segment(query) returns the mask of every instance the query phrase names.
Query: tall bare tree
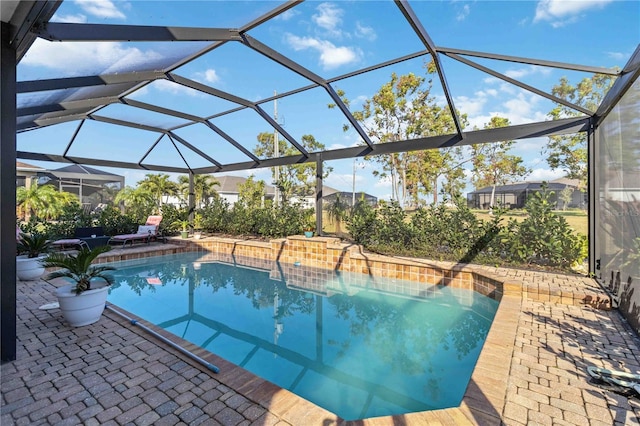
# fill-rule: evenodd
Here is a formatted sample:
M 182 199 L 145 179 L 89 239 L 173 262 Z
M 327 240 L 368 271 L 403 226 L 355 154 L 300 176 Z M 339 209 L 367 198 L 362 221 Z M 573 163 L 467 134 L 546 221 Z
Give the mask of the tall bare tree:
M 553 136 L 549 138 L 543 154 L 547 156 L 547 162 L 552 169 L 561 169 L 566 171 L 568 178 L 580 180 L 580 189 L 586 188 L 587 176 L 587 146 L 585 132 L 567 135 Z M 594 76 L 581 80 L 576 86 L 572 86 L 566 77 L 561 78 L 560 83 L 552 88 L 552 93 L 556 96 L 595 112 L 606 92 L 613 83 L 613 76 L 596 74 Z M 555 120 L 563 118 L 579 116 L 583 113 L 559 104 L 547 115 Z
M 495 194 L 496 186 L 505 184 L 519 178 L 523 178 L 532 171 L 523 164 L 523 160 L 520 156 L 510 155 L 509 153 L 516 141 L 508 141 L 471 145 L 473 170 L 472 169 L 473 176 L 472 181 L 477 189 L 489 186 L 492 187 L 490 202 L 490 207 L 494 207 Z M 509 126 L 511 122 L 506 118 L 495 116 L 483 127 L 486 129 L 492 129 Z
M 432 62 L 425 65 L 427 77 L 418 76 L 412 73 L 399 76 L 393 72 L 390 80 L 382 86 L 372 98 L 365 100 L 361 109 L 352 113 L 374 143 L 389 143 L 416 138 L 455 133 L 456 129 L 450 111 L 439 106 L 431 92 L 433 83 L 431 77 L 435 72 L 435 67 Z M 374 171 L 374 175 L 387 178 L 391 181 L 392 191 L 392 199 L 397 200 L 403 205 L 416 204 L 421 193 L 432 193 L 437 203 L 439 177 L 456 175 L 445 171 L 453 169 L 454 151 L 447 149 L 405 153 L 393 153 L 367 158 L 380 164 L 381 170 Z M 349 102 L 343 90 L 337 92 L 348 106 Z M 466 123 L 466 116 L 462 116 L 462 120 Z M 345 124 L 344 129 L 348 130 L 349 126 Z M 330 109 L 336 104 L 329 104 Z
M 271 170 L 274 177 L 274 183 L 280 191 L 282 202 L 286 203 L 294 195 L 306 196 L 312 193 L 315 183 L 316 163 L 304 163 L 285 166 L 280 166 L 279 177 L 278 181 L 275 181 L 275 171 Z M 270 158 L 274 156 L 274 134 L 271 132 L 262 132 L 257 137 L 258 143 L 253 152 L 260 157 Z M 319 151 L 325 149 L 325 145 L 318 141 L 311 135 L 303 135 L 300 143 L 309 152 Z M 278 139 L 279 156 L 287 156 L 300 155 L 300 152 L 293 146 L 283 139 Z M 333 169 L 329 167 L 323 167 L 323 177 L 326 178 Z

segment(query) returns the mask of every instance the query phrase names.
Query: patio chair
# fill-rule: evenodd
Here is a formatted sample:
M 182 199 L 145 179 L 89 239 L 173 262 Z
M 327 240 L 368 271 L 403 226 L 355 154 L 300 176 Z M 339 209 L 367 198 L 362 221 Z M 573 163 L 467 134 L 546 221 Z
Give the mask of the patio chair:
M 160 233 L 159 226 L 162 220 L 162 216 L 154 215 L 148 217 L 145 225 L 140 225 L 136 233 L 116 235 L 111 237 L 108 244 L 122 243 L 122 248 L 125 248 L 127 243 L 132 247 L 134 242 L 143 242 L 148 243 L 152 241 L 157 241 L 161 240 L 165 242 L 164 238 Z
M 79 249 L 83 247 L 92 249 L 98 246 L 107 245 L 110 237 L 104 235 L 103 227 L 99 226 L 93 226 L 89 227 L 79 227 L 75 228 L 73 238 L 55 240 L 51 243 L 54 248 L 64 249 L 74 247 Z

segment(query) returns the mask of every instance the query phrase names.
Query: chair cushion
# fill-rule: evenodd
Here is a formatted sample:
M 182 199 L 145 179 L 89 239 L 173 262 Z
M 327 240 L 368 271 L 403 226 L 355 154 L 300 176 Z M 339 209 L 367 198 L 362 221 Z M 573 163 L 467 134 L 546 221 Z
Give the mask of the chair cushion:
M 155 235 L 157 226 L 153 225 L 139 225 L 137 232 L 139 234 L 148 234 Z
M 74 236 L 77 238 L 87 238 L 92 236 L 93 235 L 100 236 L 104 236 L 104 231 L 102 227 L 101 226 L 97 226 L 95 227 L 80 227 L 75 229 Z

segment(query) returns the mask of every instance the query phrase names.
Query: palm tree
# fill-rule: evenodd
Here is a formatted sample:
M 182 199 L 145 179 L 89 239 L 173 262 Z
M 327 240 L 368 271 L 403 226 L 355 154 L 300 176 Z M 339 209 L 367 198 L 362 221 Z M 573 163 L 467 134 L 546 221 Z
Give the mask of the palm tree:
M 49 218 L 54 216 L 53 212 L 60 212 L 65 205 L 71 202 L 69 197 L 65 193 L 61 193 L 52 185 L 39 185 L 35 179 L 30 188 L 22 187 L 17 188 L 16 193 L 16 203 L 25 220 L 28 220 L 31 215 Z
M 177 188 L 176 183 L 171 181 L 169 174 L 146 174 L 144 179 L 138 182 L 139 187 L 145 189 L 153 195 L 157 203 L 157 207 L 161 209 L 163 203 L 163 197 L 176 194 Z
M 341 228 L 341 224 L 344 219 L 346 219 L 349 211 L 349 206 L 347 202 L 343 201 L 337 192 L 336 199 L 331 203 L 327 204 L 325 209 L 331 222 L 335 222 L 335 231 L 337 235 L 342 234 Z
M 155 200 L 152 194 L 148 191 L 143 188 L 134 188 L 127 186 L 119 191 L 116 195 L 114 200 L 116 204 L 123 203 L 127 207 L 135 205 L 142 205 L 155 204 Z
M 143 218 L 154 212 L 153 211 L 156 207 L 155 197 L 148 191 L 143 188 L 134 188 L 127 186 L 119 191 L 116 195 L 114 200 L 116 204 L 123 203 L 126 212 L 138 219 Z
M 207 205 L 211 197 L 217 196 L 217 192 L 213 187 L 220 185 L 219 181 L 211 175 L 205 174 L 196 174 L 194 177 L 194 196 L 195 206 L 200 208 L 202 204 Z M 182 175 L 178 177 L 179 193 L 181 193 L 185 200 L 188 200 L 189 188 L 189 177 Z
M 60 277 L 67 277 L 74 281 L 76 285 L 73 291 L 78 294 L 91 289 L 91 279 L 100 278 L 106 281 L 108 285 L 114 284 L 114 277 L 104 272 L 116 269 L 107 265 L 97 266 L 91 265 L 97 256 L 110 250 L 111 246 L 99 246 L 92 249 L 84 247 L 74 254 L 58 252 L 48 255 L 42 263 L 45 268 L 64 268 L 53 272 L 48 275 L 48 279 L 52 279 Z

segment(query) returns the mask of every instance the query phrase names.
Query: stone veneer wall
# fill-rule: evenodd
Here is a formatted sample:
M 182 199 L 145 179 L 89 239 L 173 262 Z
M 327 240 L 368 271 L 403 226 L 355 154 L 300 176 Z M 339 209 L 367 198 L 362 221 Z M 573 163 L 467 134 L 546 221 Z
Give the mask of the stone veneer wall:
M 519 294 L 522 287 L 521 283 L 494 276 L 483 271 L 478 271 L 467 265 L 364 253 L 361 246 L 341 242 L 338 238 L 292 236 L 269 241 L 251 241 L 216 237 L 203 239 L 171 240 L 171 244 L 180 244 L 189 252 L 202 252 L 201 261 L 217 261 L 265 270 L 269 270 L 272 279 L 284 279 L 288 285 L 324 294 L 334 291 L 350 292 L 335 281 L 335 272 L 356 273 L 350 277 L 350 286 L 355 290 L 360 285 L 386 292 L 400 293 L 418 297 L 426 297 L 439 285 L 472 290 L 499 300 L 506 290 Z M 369 277 L 385 279 L 370 281 Z

